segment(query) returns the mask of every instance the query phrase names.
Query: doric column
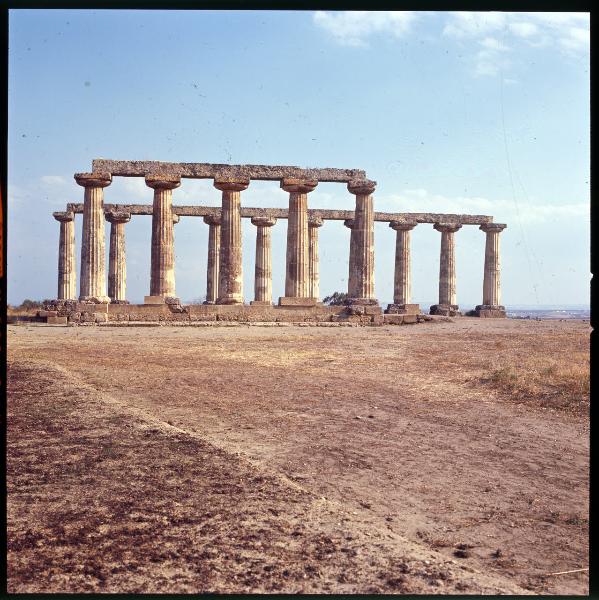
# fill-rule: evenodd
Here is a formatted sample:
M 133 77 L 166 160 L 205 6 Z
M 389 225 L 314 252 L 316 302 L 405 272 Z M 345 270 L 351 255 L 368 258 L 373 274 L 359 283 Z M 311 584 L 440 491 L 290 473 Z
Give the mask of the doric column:
M 409 222 L 390 221 L 389 226 L 397 232 L 396 237 L 395 267 L 394 276 L 394 299 L 393 304 L 389 304 L 386 312 L 391 313 L 404 314 L 413 313 L 418 314 L 420 311 L 419 304 L 411 304 L 411 267 L 410 244 L 411 231 L 417 223 Z
M 58 288 L 57 299 L 62 300 L 76 300 L 76 279 L 74 217 L 74 212 L 54 212 L 53 217 L 60 222 L 59 250 L 58 257 Z
M 219 280 L 218 304 L 243 304 L 242 239 L 240 204 L 240 192 L 248 188 L 249 179 L 229 178 L 214 178 L 214 186 L 222 192 L 221 229 L 221 234 Z
M 220 251 L 221 229 L 221 221 L 220 217 L 204 216 L 203 220 L 209 227 L 208 247 L 207 270 L 207 275 L 206 298 L 204 304 L 215 304 L 218 298 L 219 274 L 219 261 Z
M 93 301 L 97 303 L 108 303 L 110 300 L 106 293 L 105 254 L 105 223 L 103 209 L 103 188 L 111 184 L 111 175 L 107 173 L 79 173 L 74 176 L 77 183 L 85 188 L 82 230 L 82 237 L 80 275 L 80 293 L 79 300 L 84 301 Z
M 317 180 L 304 180 L 292 178 L 284 178 L 281 182 L 281 188 L 289 193 L 288 227 L 287 234 L 285 295 L 284 300 L 280 300 L 278 304 L 312 304 L 309 287 L 309 248 L 308 225 L 308 193 L 314 190 L 318 183 Z
M 344 226 L 350 229 L 349 259 L 348 280 L 348 297 L 350 297 L 350 293 L 355 289 L 355 247 L 356 247 L 354 231 L 354 219 L 344 219 Z
M 455 242 L 454 235 L 463 225 L 457 224 L 435 223 L 433 228 L 442 233 L 441 234 L 440 267 L 439 274 L 439 303 L 430 307 L 430 314 L 444 315 L 449 316 L 456 316 L 460 314 L 456 298 L 456 279 L 455 256 Z
M 480 225 L 480 229 L 486 233 L 483 290 L 483 301 L 482 305 L 478 305 L 475 310 L 478 316 L 485 317 L 506 317 L 505 307 L 501 305 L 500 282 L 500 244 L 499 235 L 502 230 L 506 228 L 506 224 L 487 223 Z
M 353 231 L 354 273 L 350 277 L 349 302 L 359 304 L 379 304 L 374 296 L 374 214 L 372 194 L 377 183 L 369 180 L 357 180 L 347 183 L 348 190 L 356 196 Z
M 254 299 L 250 304 L 257 304 L 272 305 L 272 262 L 271 239 L 271 227 L 276 224 L 276 219 L 268 217 L 253 217 L 250 222 L 257 227 L 256 242 L 255 269 L 255 276 Z
M 180 187 L 180 177 L 176 176 L 154 175 L 146 175 L 145 180 L 147 185 L 154 189 L 152 224 L 150 296 L 145 298 L 145 302 L 154 303 L 158 300 L 168 297 L 175 297 L 174 242 L 173 232 L 174 218 L 172 210 L 172 190 Z
M 125 224 L 129 222 L 131 217 L 130 213 L 118 211 L 109 211 L 105 216 L 107 221 L 111 223 L 110 235 L 109 258 L 108 283 L 108 294 L 112 303 L 127 303 L 126 298 L 126 261 L 125 238 Z
M 319 235 L 318 230 L 323 224 L 323 219 L 319 217 L 310 217 L 308 220 L 309 244 L 309 291 L 310 297 L 318 300 L 320 296 L 319 283 L 319 256 L 318 241 Z

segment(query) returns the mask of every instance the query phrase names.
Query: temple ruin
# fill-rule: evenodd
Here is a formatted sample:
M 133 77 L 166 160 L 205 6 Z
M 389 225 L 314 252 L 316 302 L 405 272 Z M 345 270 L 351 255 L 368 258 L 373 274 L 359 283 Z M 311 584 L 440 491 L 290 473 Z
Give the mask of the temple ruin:
M 363 170 L 330 168 L 308 169 L 290 166 L 236 165 L 95 159 L 92 163 L 92 172 L 75 174 L 75 181 L 84 188 L 84 203 L 67 203 L 66 210 L 52 215 L 60 224 L 57 300 L 45 312 L 49 322 L 164 321 L 238 320 L 245 321 L 350 321 L 373 324 L 415 322 L 422 313 L 418 304 L 411 303 L 410 233 L 418 224 L 430 224 L 441 233 L 438 303 L 430 307 L 430 315 L 460 315 L 456 294 L 455 234 L 462 226 L 477 225 L 486 235 L 482 303 L 475 308 L 477 317 L 506 317 L 500 298 L 499 234 L 507 225 L 494 223 L 492 216 L 425 213 L 375 213 L 372 197 L 377 183 L 367 178 Z M 182 306 L 177 297 L 175 283 L 174 227 L 182 217 L 202 217 L 209 230 L 205 305 Z M 318 232 L 325 220 L 340 220 L 351 230 L 349 250 L 348 299 L 345 306 L 324 306 L 320 301 Z M 134 216 L 152 216 L 150 291 L 141 306 L 128 303 L 126 296 L 125 226 Z M 374 295 L 374 221 L 387 222 L 396 233 L 393 303 L 382 309 Z M 153 204 L 104 204 L 104 189 L 117 177 L 144 177 L 146 185 L 153 190 Z M 212 179 L 215 188 L 221 192 L 221 207 L 173 205 L 173 193 L 185 178 Z M 289 195 L 288 209 L 242 207 L 241 196 L 253 180 L 277 181 Z M 271 230 L 280 219 L 287 219 L 285 295 L 272 302 Z M 308 209 L 308 196 L 320 182 L 342 183 L 355 198 L 355 210 Z M 241 223 L 247 217 L 256 228 L 254 295 L 250 304 L 244 304 Z M 80 260 L 80 289 L 77 297 L 74 222 L 76 214 L 83 214 Z M 108 275 L 105 263 L 105 220 L 110 223 Z

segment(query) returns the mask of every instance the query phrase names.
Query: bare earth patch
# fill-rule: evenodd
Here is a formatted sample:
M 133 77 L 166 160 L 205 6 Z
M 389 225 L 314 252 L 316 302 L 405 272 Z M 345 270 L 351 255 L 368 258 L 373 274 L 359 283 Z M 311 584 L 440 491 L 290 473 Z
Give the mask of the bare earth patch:
M 462 318 L 454 322 L 378 328 L 155 328 L 133 329 L 9 326 L 8 470 L 9 590 L 13 592 L 202 592 L 523 593 L 588 593 L 588 573 L 550 574 L 588 566 L 588 323 L 538 322 Z

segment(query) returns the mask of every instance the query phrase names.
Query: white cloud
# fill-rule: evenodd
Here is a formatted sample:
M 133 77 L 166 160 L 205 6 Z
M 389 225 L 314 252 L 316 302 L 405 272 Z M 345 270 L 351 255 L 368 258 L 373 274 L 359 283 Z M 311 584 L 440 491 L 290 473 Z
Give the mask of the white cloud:
M 506 19 L 506 13 L 494 12 L 454 12 L 450 14 L 449 19 L 444 28 L 443 34 L 459 38 L 487 35 L 489 33 L 499 31 L 505 27 Z
M 491 200 L 481 197 L 449 197 L 429 192 L 424 189 L 405 190 L 400 194 L 392 194 L 385 197 L 378 197 L 377 200 L 387 205 L 390 210 L 404 212 L 420 212 L 487 215 L 493 216 L 495 222 L 504 222 L 515 227 L 517 223 L 528 223 L 569 218 L 588 219 L 590 212 L 590 206 L 588 202 L 573 203 L 557 205 L 551 204 L 534 204 L 526 202 L 515 202 L 511 200 Z
M 508 27 L 513 34 L 524 38 L 528 38 L 537 34 L 538 32 L 538 27 L 534 23 L 526 22 L 522 22 L 518 22 L 510 23 Z
M 386 33 L 398 38 L 408 33 L 414 20 L 419 16 L 415 13 L 408 11 L 352 11 L 334 12 L 316 11 L 313 17 L 314 23 L 332 35 L 339 44 L 350 46 L 367 46 L 367 37 L 379 33 Z

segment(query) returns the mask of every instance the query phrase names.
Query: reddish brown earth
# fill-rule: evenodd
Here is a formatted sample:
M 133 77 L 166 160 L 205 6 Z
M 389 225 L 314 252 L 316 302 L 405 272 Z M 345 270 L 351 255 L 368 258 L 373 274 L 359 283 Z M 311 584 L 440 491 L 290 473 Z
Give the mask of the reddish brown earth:
M 577 322 L 536 322 L 463 318 L 450 322 L 376 328 L 224 327 L 179 327 L 135 328 L 14 326 L 8 328 L 8 570 L 10 592 L 192 592 L 533 593 L 588 594 L 588 572 L 553 574 L 588 567 L 588 324 Z

